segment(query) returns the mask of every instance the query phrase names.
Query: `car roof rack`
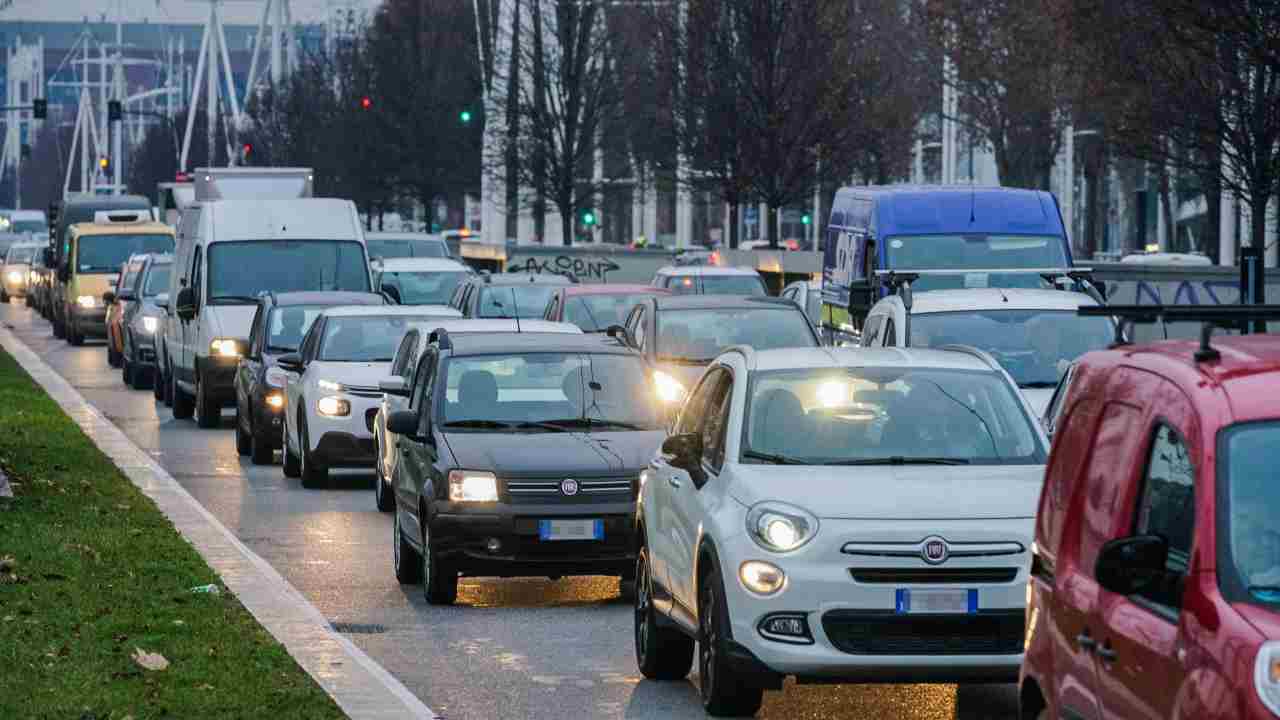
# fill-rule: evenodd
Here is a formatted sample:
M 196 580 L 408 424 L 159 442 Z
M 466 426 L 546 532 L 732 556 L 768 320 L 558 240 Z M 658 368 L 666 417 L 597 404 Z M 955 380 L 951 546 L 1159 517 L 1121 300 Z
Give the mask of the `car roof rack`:
M 1198 362 L 1205 362 L 1219 359 L 1222 355 L 1210 345 L 1213 331 L 1218 328 L 1248 331 L 1248 322 L 1280 321 L 1280 304 L 1263 305 L 1121 305 L 1081 307 L 1077 309 L 1077 314 L 1084 317 L 1109 316 L 1131 323 L 1180 322 L 1201 322 L 1200 344 L 1193 358 Z

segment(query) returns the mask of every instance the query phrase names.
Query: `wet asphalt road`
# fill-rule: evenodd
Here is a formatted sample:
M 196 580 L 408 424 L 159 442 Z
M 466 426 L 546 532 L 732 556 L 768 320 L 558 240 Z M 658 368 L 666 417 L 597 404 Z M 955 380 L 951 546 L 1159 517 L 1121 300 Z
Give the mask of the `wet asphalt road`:
M 371 475 L 338 475 L 330 489 L 309 491 L 283 476 L 278 465 L 258 468 L 235 452 L 231 410 L 226 412 L 221 430 L 199 430 L 192 421 L 179 421 L 147 391 L 129 391 L 108 364 L 101 342 L 75 348 L 52 337 L 49 324 L 18 301 L 0 308 L 0 320 L 171 474 L 217 518 L 304 594 L 331 622 L 378 626 L 348 636 L 446 720 L 505 718 L 591 718 L 666 719 L 703 717 L 698 701 L 696 669 L 684 683 L 657 683 L 641 679 L 632 654 L 631 609 L 617 600 L 617 580 L 601 577 L 515 580 L 463 579 L 456 607 L 428 607 L 418 586 L 399 586 L 391 571 L 391 519 L 374 508 Z M 783 691 L 766 693 L 763 718 L 1016 718 L 1015 686 L 894 685 L 788 686 Z

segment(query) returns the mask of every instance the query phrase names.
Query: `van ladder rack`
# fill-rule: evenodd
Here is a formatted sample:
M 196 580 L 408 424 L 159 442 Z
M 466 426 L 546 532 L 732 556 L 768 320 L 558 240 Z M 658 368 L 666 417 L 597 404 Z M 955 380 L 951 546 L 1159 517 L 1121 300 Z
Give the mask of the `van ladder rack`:
M 1200 344 L 1194 356 L 1196 362 L 1205 362 L 1218 359 L 1221 355 L 1210 343 L 1214 328 L 1243 329 L 1249 321 L 1280 321 L 1280 304 L 1260 305 L 1120 305 L 1077 308 L 1077 314 L 1085 317 L 1108 316 L 1134 323 L 1175 322 L 1201 322 Z

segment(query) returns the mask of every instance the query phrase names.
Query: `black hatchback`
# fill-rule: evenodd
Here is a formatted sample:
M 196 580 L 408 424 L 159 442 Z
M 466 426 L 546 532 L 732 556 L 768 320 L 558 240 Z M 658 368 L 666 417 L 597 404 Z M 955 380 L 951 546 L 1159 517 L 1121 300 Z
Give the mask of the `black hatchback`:
M 621 577 L 624 597 L 634 591 L 635 549 L 634 521 L 640 474 L 665 438 L 659 411 L 647 386 L 644 363 L 637 353 L 605 336 L 532 333 L 438 333 L 423 354 L 408 395 L 411 409 L 391 414 L 387 428 L 401 437 L 392 482 L 395 494 L 393 554 L 396 576 L 403 584 L 422 582 L 428 602 L 445 605 L 455 601 L 459 576 L 523 576 L 608 575 Z
M 372 293 L 336 291 L 265 293 L 259 298 L 249 340 L 249 351 L 240 359 L 234 382 L 236 405 L 236 443 L 239 454 L 249 456 L 254 464 L 270 464 L 282 443 L 285 373 L 276 364 L 280 356 L 296 352 L 300 342 L 314 320 L 327 308 L 336 306 L 388 304 L 384 296 Z

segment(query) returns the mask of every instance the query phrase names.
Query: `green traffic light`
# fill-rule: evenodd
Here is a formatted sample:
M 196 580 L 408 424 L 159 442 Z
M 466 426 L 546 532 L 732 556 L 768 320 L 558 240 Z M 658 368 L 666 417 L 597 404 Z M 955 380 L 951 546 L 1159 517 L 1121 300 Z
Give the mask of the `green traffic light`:
M 811 216 L 808 214 L 804 214 L 801 220 L 803 225 L 811 225 Z
M 465 110 L 460 113 L 460 120 L 463 124 L 467 124 L 472 120 L 472 115 L 470 111 Z
M 595 224 L 596 219 L 594 213 L 588 211 L 583 214 L 583 223 L 586 225 L 591 225 Z

